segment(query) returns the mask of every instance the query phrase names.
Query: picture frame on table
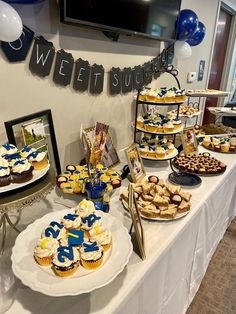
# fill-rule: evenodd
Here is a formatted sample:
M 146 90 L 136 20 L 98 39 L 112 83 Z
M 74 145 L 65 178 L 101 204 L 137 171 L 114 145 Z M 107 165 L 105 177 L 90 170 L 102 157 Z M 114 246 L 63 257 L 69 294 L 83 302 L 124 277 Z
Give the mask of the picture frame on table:
M 146 259 L 145 246 L 144 232 L 143 229 L 142 222 L 139 211 L 137 205 L 136 200 L 134 196 L 134 192 L 133 185 L 131 182 L 128 187 L 129 194 L 128 207 L 131 217 L 132 221 L 132 225 L 130 230 L 130 234 L 132 231 L 132 227 L 134 227 L 135 235 L 137 242 L 138 249 L 141 257 L 144 261 L 145 257 Z
M 51 110 L 50 109 L 38 112 L 24 116 L 8 121 L 4 122 L 9 144 L 10 143 L 13 144 L 20 150 L 26 146 L 44 151 L 47 151 L 49 162 L 51 167 L 53 167 L 58 175 L 61 173 L 61 168 L 56 139 L 54 127 Z
M 144 178 L 146 174 L 143 164 L 141 156 L 138 148 L 136 144 L 134 143 L 135 144 L 131 144 L 127 149 L 126 147 L 125 152 L 128 164 L 130 171 L 131 176 L 133 183 L 139 182 L 140 181 Z
M 101 162 L 104 166 L 110 168 L 110 167 L 114 167 L 120 164 L 120 160 L 116 150 L 114 146 L 110 132 L 108 130 L 105 147 L 103 153 L 102 152 Z M 95 131 L 95 126 L 87 128 L 85 128 L 82 132 L 82 141 L 86 156 L 90 153 L 91 153 L 92 145 L 94 141 Z
M 193 126 L 184 128 L 181 134 L 181 139 L 184 153 L 186 154 L 190 153 L 190 154 L 194 153 L 198 153 L 198 144 L 195 132 Z

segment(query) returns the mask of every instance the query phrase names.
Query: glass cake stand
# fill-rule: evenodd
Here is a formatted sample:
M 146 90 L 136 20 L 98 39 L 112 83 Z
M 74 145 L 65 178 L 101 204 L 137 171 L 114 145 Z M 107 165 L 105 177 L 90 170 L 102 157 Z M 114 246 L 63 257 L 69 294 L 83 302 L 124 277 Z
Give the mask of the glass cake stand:
M 0 245 L 0 254 L 3 254 L 5 245 L 6 236 L 6 232 L 7 222 L 16 232 L 20 233 L 20 230 L 18 230 L 17 225 L 20 220 L 22 211 L 24 207 L 30 206 L 36 202 L 44 198 L 51 192 L 55 185 L 55 176 L 56 178 L 55 170 L 51 167 L 49 171 L 39 180 L 31 184 L 13 191 L 6 192 L 1 194 L 0 201 L 0 227 L 2 234 L 2 239 Z M 14 223 L 8 214 L 16 213 L 16 218 Z

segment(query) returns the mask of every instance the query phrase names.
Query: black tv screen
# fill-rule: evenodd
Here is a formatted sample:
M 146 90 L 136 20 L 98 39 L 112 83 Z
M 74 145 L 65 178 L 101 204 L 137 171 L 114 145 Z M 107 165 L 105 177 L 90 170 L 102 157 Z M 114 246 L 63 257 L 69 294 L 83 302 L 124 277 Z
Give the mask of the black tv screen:
M 61 21 L 67 23 L 73 23 L 85 25 L 99 29 L 137 35 L 166 40 L 175 40 L 175 26 L 178 16 L 181 4 L 181 0 L 60 0 L 61 16 Z

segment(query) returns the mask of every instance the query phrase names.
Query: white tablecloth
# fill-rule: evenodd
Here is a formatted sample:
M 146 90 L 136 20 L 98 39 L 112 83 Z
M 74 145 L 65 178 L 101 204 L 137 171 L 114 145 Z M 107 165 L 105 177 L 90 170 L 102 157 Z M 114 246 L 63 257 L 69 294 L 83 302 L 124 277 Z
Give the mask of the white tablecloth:
M 23 285 L 17 280 L 17 289 L 14 302 L 6 314 L 45 313 L 73 313 L 77 312 L 81 314 L 94 313 L 94 314 L 117 313 L 131 314 L 144 313 L 180 314 L 185 312 L 197 291 L 212 256 L 228 225 L 236 214 L 235 180 L 236 176 L 236 155 L 213 153 L 212 154 L 227 164 L 227 170 L 223 175 L 210 177 L 202 177 L 202 186 L 192 190 L 191 210 L 188 215 L 181 219 L 169 222 L 153 222 L 143 221 L 146 243 L 147 260 L 142 261 L 134 251 L 127 266 L 121 274 L 109 284 L 88 294 L 70 297 L 53 298 L 33 291 Z M 119 200 L 119 191 L 117 190 L 111 199 L 111 213 L 121 220 L 128 229 L 131 223 L 128 215 L 123 209 Z M 167 178 L 170 171 L 167 162 L 155 163 L 146 161 L 145 166 L 147 173 L 155 173 L 160 177 Z M 58 210 L 63 207 L 54 203 L 55 195 L 53 192 L 47 199 L 46 203 L 36 209 L 44 211 Z M 27 215 L 32 214 L 30 210 Z

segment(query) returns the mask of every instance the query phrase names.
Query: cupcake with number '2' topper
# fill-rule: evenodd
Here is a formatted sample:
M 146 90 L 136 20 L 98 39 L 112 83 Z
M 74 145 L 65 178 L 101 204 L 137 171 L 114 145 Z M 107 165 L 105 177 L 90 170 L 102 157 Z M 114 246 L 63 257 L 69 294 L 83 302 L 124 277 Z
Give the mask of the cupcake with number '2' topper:
M 51 221 L 53 222 L 50 222 L 49 226 L 46 227 L 43 231 L 41 236 L 42 238 L 45 237 L 53 238 L 59 240 L 65 236 L 66 235 L 66 231 L 65 227 L 61 224 L 55 221 Z
M 55 274 L 61 277 L 66 277 L 71 275 L 75 273 L 78 269 L 80 256 L 78 251 L 75 247 L 69 246 L 60 246 L 57 250 L 57 251 L 52 261 L 52 269 L 54 270 Z

